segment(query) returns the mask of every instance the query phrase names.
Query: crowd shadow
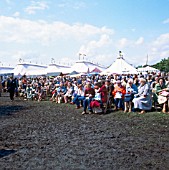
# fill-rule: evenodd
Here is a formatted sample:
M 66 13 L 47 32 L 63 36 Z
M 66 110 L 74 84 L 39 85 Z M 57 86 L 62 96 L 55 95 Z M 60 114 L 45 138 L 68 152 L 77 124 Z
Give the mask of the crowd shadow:
M 11 149 L 13 150 L 5 149 L 0 149 L 0 158 L 7 156 L 16 152 L 16 150 Z
M 5 105 L 6 106 L 3 105 L 1 106 L 0 107 L 0 116 L 9 116 L 15 114 L 15 113 L 24 109 L 26 108 L 23 106 L 18 106 L 20 105 L 15 106 L 11 106 Z

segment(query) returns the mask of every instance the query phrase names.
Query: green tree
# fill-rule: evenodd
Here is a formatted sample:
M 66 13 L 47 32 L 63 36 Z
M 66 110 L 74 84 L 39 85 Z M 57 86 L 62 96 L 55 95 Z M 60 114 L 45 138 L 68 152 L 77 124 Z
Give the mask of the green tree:
M 167 59 L 163 59 L 159 62 L 151 66 L 161 71 L 168 72 L 169 72 L 169 56 Z

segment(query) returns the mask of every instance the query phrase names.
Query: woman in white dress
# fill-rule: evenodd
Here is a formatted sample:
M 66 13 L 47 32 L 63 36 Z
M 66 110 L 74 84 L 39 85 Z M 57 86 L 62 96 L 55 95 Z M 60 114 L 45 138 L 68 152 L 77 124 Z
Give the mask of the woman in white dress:
M 142 111 L 138 114 L 144 114 L 146 110 L 151 110 L 152 106 L 151 94 L 151 90 L 149 85 L 144 78 L 141 78 L 140 81 L 140 86 L 138 88 L 138 94 L 134 95 L 136 97 L 133 100 L 135 110 L 136 109 L 140 109 Z

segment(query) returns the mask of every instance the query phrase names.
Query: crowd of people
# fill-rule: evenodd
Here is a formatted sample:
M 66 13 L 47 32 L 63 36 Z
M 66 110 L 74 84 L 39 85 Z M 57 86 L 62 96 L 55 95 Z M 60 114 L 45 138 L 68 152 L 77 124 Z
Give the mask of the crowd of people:
M 107 76 L 95 75 L 89 77 L 87 76 L 76 77 L 72 78 L 68 76 L 46 77 L 42 77 L 31 78 L 24 76 L 20 78 L 14 78 L 10 77 L 2 80 L 1 84 L 1 88 L 3 92 L 9 92 L 11 101 L 13 101 L 14 97 L 21 97 L 25 100 L 34 100 L 39 102 L 43 100 L 49 100 L 55 103 L 62 103 L 75 105 L 75 109 L 83 108 L 82 114 L 101 113 L 105 113 L 109 110 L 117 111 L 119 110 L 127 112 L 139 111 L 139 114 L 143 114 L 148 111 L 151 111 L 153 107 L 160 106 L 163 113 L 169 113 L 169 75 L 164 75 L 152 73 L 144 75 L 141 74 L 137 75 L 113 75 Z

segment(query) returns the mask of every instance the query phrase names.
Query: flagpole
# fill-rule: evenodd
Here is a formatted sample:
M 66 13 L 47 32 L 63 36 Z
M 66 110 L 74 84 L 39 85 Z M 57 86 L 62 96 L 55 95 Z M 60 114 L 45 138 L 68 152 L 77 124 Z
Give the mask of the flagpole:
M 148 65 L 148 53 L 147 55 L 146 66 Z

